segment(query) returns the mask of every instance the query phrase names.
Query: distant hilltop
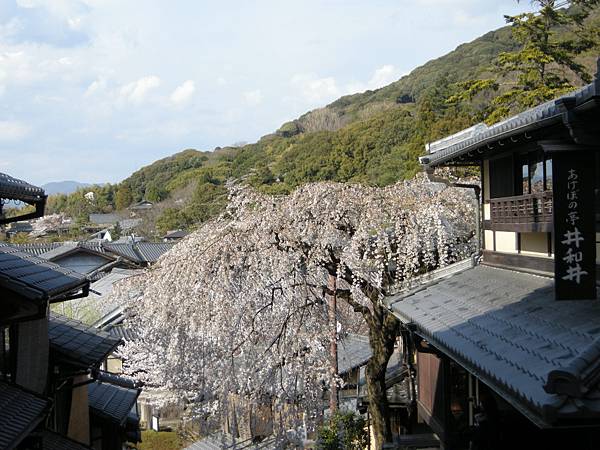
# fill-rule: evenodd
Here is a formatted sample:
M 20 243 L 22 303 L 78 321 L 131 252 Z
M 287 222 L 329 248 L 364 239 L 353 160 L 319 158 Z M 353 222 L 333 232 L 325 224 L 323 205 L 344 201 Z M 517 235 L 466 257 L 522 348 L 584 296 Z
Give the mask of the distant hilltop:
M 79 189 L 91 185 L 88 183 L 83 183 L 75 181 L 69 180 L 64 181 L 59 181 L 46 183 L 41 186 L 43 188 L 47 195 L 60 194 L 71 194 Z

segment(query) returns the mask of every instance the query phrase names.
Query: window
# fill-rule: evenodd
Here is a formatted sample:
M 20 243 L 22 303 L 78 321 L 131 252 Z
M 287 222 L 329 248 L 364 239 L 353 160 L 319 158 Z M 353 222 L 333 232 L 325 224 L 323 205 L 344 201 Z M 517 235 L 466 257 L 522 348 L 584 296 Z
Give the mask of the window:
M 9 327 L 0 327 L 0 380 L 10 381 L 11 368 L 10 347 L 10 338 Z
M 548 191 L 552 191 L 553 189 L 552 165 L 552 159 L 546 159 L 545 162 L 545 190 Z
M 528 193 L 529 193 L 530 189 L 529 178 L 529 164 L 525 162 L 526 163 L 521 163 L 522 171 L 522 188 L 520 192 L 521 194 Z
M 521 157 L 518 161 L 519 179 L 516 184 L 517 195 L 536 194 L 552 190 L 552 159 L 546 159 L 543 154 L 533 153 L 529 153 Z
M 542 193 L 544 190 L 544 165 L 543 161 L 534 161 L 530 163 L 529 170 L 529 179 L 530 193 Z

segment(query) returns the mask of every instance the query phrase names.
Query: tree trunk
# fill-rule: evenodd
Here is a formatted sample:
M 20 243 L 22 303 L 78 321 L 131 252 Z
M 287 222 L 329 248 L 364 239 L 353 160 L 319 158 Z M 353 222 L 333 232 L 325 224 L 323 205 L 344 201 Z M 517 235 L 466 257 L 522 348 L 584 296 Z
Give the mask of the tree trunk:
M 372 351 L 372 356 L 367 364 L 365 373 L 367 386 L 371 422 L 376 448 L 381 449 L 383 444 L 392 440 L 388 401 L 386 391 L 385 376 L 389 360 L 393 353 L 398 331 L 398 320 L 381 306 L 374 306 L 375 310 L 369 323 L 369 338 Z
M 328 295 L 328 318 L 330 330 L 330 358 L 331 362 L 330 369 L 330 410 L 331 414 L 337 413 L 338 407 L 338 396 L 337 381 L 338 369 L 337 346 L 337 300 L 335 292 L 336 292 L 336 277 L 332 275 L 328 275 L 328 288 L 333 294 Z

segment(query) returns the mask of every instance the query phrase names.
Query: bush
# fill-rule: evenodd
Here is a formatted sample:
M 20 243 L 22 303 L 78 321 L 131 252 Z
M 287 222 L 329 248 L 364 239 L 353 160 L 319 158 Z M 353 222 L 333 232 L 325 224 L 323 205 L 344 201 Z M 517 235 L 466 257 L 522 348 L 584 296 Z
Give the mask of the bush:
M 329 422 L 319 430 L 319 436 L 317 442 L 317 449 L 324 450 L 362 450 L 368 446 L 368 431 L 365 419 L 354 413 L 340 413 L 338 412 L 330 418 Z

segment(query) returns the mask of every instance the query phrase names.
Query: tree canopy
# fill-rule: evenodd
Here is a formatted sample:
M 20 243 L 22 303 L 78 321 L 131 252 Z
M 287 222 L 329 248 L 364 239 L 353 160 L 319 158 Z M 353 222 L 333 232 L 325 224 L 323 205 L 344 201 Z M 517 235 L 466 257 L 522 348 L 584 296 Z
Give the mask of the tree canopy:
M 315 183 L 298 189 L 288 196 L 272 196 L 241 185 L 229 186 L 230 200 L 225 213 L 209 221 L 177 245 L 143 276 L 135 277 L 121 284 L 113 301 L 127 305 L 130 325 L 139 331 L 140 339 L 126 345 L 126 369 L 150 385 L 184 393 L 197 402 L 196 408 L 222 412 L 227 410 L 229 393 L 251 398 L 273 398 L 274 407 L 305 412 L 313 419 L 322 407 L 322 387 L 328 377 L 328 320 L 324 297 L 328 292 L 327 279 L 332 273 L 338 280 L 336 294 L 350 305 L 367 324 L 375 354 L 373 366 L 384 373 L 390 355 L 382 346 L 395 341 L 395 319 L 387 313 L 381 301 L 383 296 L 403 286 L 416 276 L 469 255 L 473 249 L 473 199 L 468 192 L 421 180 L 377 188 L 351 184 Z M 382 440 L 385 423 L 380 423 L 377 439 Z

